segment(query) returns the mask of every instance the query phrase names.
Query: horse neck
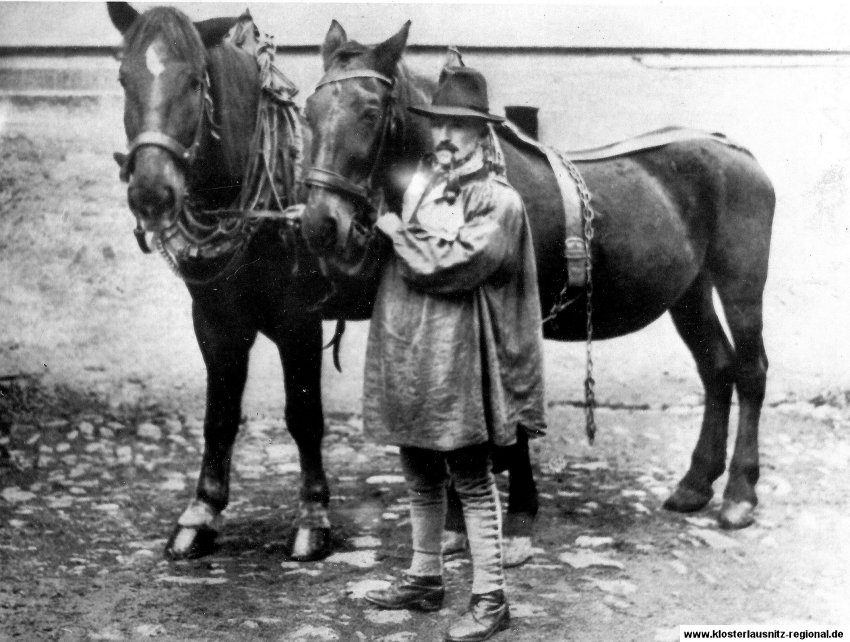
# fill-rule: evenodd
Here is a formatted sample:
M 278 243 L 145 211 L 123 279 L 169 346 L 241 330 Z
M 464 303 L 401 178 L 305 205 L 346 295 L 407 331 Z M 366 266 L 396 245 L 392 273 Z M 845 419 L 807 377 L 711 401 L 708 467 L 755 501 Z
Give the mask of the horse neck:
M 255 127 L 259 93 L 259 79 L 256 63 L 252 56 L 228 43 L 223 43 L 208 50 L 208 68 L 213 106 L 212 117 L 214 124 L 207 124 L 208 130 L 202 144 L 201 154 L 202 162 L 198 164 L 198 171 L 193 177 L 193 189 L 214 207 L 227 206 L 236 198 L 249 157 L 251 143 Z M 214 127 L 218 137 L 211 135 Z

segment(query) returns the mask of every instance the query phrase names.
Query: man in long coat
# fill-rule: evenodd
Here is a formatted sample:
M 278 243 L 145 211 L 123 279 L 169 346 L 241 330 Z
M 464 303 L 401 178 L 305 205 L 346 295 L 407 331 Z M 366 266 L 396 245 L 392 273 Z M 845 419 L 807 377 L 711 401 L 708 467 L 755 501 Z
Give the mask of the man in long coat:
M 430 118 L 436 159 L 415 176 L 406 192 L 402 213 L 383 215 L 375 225 L 390 240 L 393 251 L 384 264 L 372 317 L 366 355 L 364 398 L 364 427 L 367 434 L 380 442 L 398 445 L 410 495 L 413 553 L 410 569 L 386 590 L 369 592 L 365 599 L 385 608 L 439 609 L 443 599 L 441 539 L 446 509 L 445 482 L 450 474 L 463 507 L 473 566 L 472 595 L 468 612 L 447 632 L 447 641 L 485 640 L 508 626 L 509 612 L 505 596 L 501 544 L 501 511 L 489 456 L 490 447 L 514 444 L 518 428 L 536 437 L 545 431 L 543 392 L 541 317 L 532 240 L 522 198 L 503 178 L 493 172 L 484 151 L 490 122 L 502 119 L 489 113 L 486 84 L 482 74 L 468 67 L 445 68 L 432 104 L 409 108 Z

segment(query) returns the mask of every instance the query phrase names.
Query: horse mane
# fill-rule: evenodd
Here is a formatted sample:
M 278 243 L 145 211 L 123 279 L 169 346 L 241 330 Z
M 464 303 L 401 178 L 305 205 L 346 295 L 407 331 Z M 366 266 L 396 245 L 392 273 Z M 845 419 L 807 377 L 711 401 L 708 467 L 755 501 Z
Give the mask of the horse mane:
M 160 37 L 168 52 L 176 57 L 187 60 L 196 68 L 203 68 L 205 64 L 205 49 L 197 30 L 192 22 L 184 13 L 172 7 L 155 7 L 142 14 L 139 19 L 134 22 L 125 34 L 125 41 L 128 49 L 142 48 L 150 44 L 155 38 Z
M 396 98 L 404 124 L 408 124 L 413 115 L 406 108 L 412 105 L 430 103 L 431 99 L 436 88 L 436 81 L 411 71 L 404 61 L 400 60 L 396 69 Z
M 224 162 L 224 168 L 230 179 L 241 180 L 244 169 L 249 159 L 250 144 L 256 124 L 256 112 L 260 93 L 259 78 L 256 60 L 247 52 L 226 41 L 223 45 L 214 47 L 208 53 L 209 63 L 210 91 L 213 97 L 213 110 L 215 123 L 219 136 L 219 143 Z

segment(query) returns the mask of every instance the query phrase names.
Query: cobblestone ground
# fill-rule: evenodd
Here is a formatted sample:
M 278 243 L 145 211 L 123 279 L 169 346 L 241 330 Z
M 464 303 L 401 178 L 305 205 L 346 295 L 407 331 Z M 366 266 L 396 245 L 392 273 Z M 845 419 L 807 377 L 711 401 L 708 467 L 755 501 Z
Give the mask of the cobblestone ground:
M 231 501 L 218 552 L 202 560 L 172 564 L 161 556 L 165 540 L 192 494 L 202 449 L 203 365 L 193 334 L 187 292 L 159 258 L 140 256 L 112 152 L 125 148 L 120 93 L 116 84 L 102 97 L 0 102 L 0 640 L 128 640 L 435 641 L 466 604 L 471 579 L 468 557 L 449 559 L 447 606 L 434 614 L 391 613 L 366 607 L 361 594 L 406 566 L 410 555 L 406 503 L 395 453 L 362 441 L 358 414 L 365 325 L 350 324 L 343 346 L 344 373 L 335 373 L 326 356 L 323 389 L 327 428 L 324 450 L 332 491 L 333 555 L 320 563 L 296 564 L 287 560 L 285 545 L 297 506 L 298 456 L 283 423 L 279 364 L 273 345 L 261 339 L 255 348 L 233 468 Z M 534 445 L 533 459 L 542 499 L 532 562 L 507 573 L 513 620 L 502 641 L 675 641 L 681 623 L 850 624 L 849 475 L 850 450 L 846 320 L 849 313 L 846 207 L 850 201 L 850 133 L 846 120 L 850 67 L 801 58 L 768 68 L 712 59 L 691 69 L 619 57 L 471 56 L 492 78 L 493 104 L 540 104 L 542 140 L 563 148 L 584 148 L 674 123 L 724 132 L 752 149 L 776 185 L 778 199 L 765 304 L 765 341 L 771 363 L 761 434 L 760 504 L 755 525 L 731 534 L 715 527 L 719 497 L 703 512 L 687 516 L 662 511 L 663 500 L 687 468 L 701 418 L 701 389 L 690 356 L 667 319 L 627 338 L 595 344 L 599 436 L 595 447 L 586 446 L 580 409 L 584 346 L 546 343 L 550 436 Z M 313 53 L 286 62 L 307 90 L 321 73 Z M 114 84 L 116 61 L 97 63 Z
M 324 448 L 332 487 L 333 555 L 321 562 L 301 564 L 286 560 L 286 538 L 297 508 L 298 452 L 275 416 L 243 421 L 233 465 L 232 500 L 216 553 L 199 561 L 171 563 L 161 553 L 174 520 L 191 496 L 202 447 L 201 418 L 147 406 L 130 408 L 104 406 L 94 398 L 60 390 L 49 395 L 33 383 L 3 386 L 6 423 L 0 445 L 0 630 L 5 638 L 57 640 L 214 639 L 277 640 L 437 640 L 468 599 L 470 564 L 464 555 L 447 561 L 448 600 L 436 615 L 381 611 L 365 606 L 363 592 L 386 581 L 410 560 L 407 506 L 395 451 L 362 442 L 358 416 L 330 416 Z M 716 527 L 717 500 L 705 512 L 685 517 L 663 511 L 660 504 L 685 467 L 700 419 L 699 408 L 675 407 L 660 411 L 600 411 L 600 441 L 592 448 L 583 443 L 580 413 L 553 407 L 552 418 L 562 429 L 534 452 L 542 501 L 532 562 L 508 572 L 513 621 L 507 640 L 676 640 L 680 623 L 841 622 L 848 614 L 850 550 L 843 544 L 850 520 L 846 513 L 848 444 L 846 412 L 829 405 L 793 404 L 768 410 L 763 425 L 761 504 L 756 525 L 736 533 L 723 532 Z

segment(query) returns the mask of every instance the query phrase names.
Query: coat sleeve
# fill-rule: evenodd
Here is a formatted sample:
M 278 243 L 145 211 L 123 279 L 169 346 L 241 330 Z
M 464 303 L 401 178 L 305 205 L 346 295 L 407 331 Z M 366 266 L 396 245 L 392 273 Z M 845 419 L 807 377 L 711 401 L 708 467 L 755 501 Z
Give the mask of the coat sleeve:
M 466 221 L 451 240 L 416 224 L 397 225 L 388 230 L 395 254 L 400 262 L 402 276 L 412 287 L 433 294 L 449 294 L 472 290 L 503 273 L 511 271 L 517 260 L 517 254 L 523 228 L 524 207 L 518 194 L 510 189 L 499 190 L 498 198 L 493 198 L 489 189 L 485 198 L 471 198 L 465 216 Z

